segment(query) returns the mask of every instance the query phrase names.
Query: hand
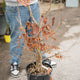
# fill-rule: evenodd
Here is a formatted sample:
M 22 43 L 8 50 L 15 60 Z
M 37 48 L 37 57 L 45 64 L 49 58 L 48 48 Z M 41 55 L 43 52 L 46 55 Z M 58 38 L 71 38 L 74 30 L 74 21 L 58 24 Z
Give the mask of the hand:
M 30 5 L 30 0 L 18 0 L 18 2 L 22 5 L 26 7 L 28 5 Z

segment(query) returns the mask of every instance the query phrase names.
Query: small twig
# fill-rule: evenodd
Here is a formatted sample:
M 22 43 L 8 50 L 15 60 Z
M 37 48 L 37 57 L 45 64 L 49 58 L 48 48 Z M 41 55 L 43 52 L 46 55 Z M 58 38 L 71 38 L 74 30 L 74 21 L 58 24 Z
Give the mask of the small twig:
M 17 1 L 17 3 L 18 15 L 20 22 L 21 26 L 22 25 L 20 15 L 19 7 L 18 2 L 18 0 Z
M 26 7 L 28 7 L 30 14 L 31 17 L 34 23 L 38 26 L 39 26 L 35 19 L 34 20 L 33 14 L 29 5 Z
M 44 13 L 43 12 L 43 16 L 47 15 L 48 13 L 51 9 L 52 0 L 50 0 L 50 6 L 48 10 Z
M 50 50 L 54 48 L 52 47 L 48 49 L 41 54 L 45 54 L 45 53 L 50 51 Z
M 54 32 L 58 32 L 57 31 L 62 24 L 63 23 L 59 23 Z
M 16 19 L 18 22 L 20 26 L 22 26 L 17 17 L 16 18 Z
M 51 58 L 55 56 L 55 54 L 53 55 L 45 58 L 42 60 L 47 60 L 45 59 Z M 61 53 L 56 53 L 56 55 L 60 54 Z

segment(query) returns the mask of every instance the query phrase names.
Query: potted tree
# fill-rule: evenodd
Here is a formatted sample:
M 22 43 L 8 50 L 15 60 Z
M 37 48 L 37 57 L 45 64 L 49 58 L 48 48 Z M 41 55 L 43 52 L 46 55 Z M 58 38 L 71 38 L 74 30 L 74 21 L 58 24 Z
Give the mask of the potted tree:
M 20 45 L 21 46 L 20 42 L 18 41 L 23 38 L 23 43 L 26 44 L 23 48 L 24 50 L 26 49 L 28 51 L 32 52 L 35 57 L 35 63 L 34 61 L 32 62 L 28 65 L 27 65 L 26 69 L 28 80 L 52 80 L 52 77 L 50 75 L 52 71 L 52 66 L 50 64 L 42 62 L 45 60 L 49 58 L 54 57 L 62 59 L 62 55 L 61 55 L 58 53 L 54 54 L 51 56 L 47 57 L 43 59 L 42 56 L 42 55 L 47 53 L 50 54 L 51 54 L 51 49 L 59 49 L 59 47 L 53 45 L 53 43 L 56 39 L 54 36 L 56 33 L 53 31 L 52 26 L 54 26 L 55 17 L 52 18 L 52 22 L 51 26 L 49 23 L 48 25 L 48 19 L 49 18 L 45 17 L 44 13 L 42 16 L 41 14 L 40 23 L 37 23 L 34 18 L 29 5 L 28 4 L 28 8 L 30 12 L 31 18 L 32 18 L 34 23 L 28 22 L 26 23 L 27 27 L 27 33 L 26 31 L 19 21 L 18 19 L 17 19 L 20 25 L 20 31 L 23 33 L 19 33 L 22 35 L 20 36 L 19 36 L 17 40 L 18 44 L 18 48 L 17 46 L 18 49 Z M 32 29 L 32 30 L 30 33 L 29 30 Z M 46 11 L 49 12 L 49 11 L 50 10 Z M 19 12 L 18 14 L 20 15 Z M 24 34 L 23 32 L 24 30 Z M 19 11 L 19 8 L 18 9 Z M 19 17 L 20 19 L 20 16 Z

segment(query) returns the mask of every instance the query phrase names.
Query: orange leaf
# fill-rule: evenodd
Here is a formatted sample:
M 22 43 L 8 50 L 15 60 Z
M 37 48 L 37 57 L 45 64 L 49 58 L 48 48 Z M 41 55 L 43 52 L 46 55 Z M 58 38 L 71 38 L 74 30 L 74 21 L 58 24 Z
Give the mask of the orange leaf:
M 43 19 L 43 23 L 46 24 L 47 22 L 47 17 Z
M 25 43 L 25 39 L 24 38 L 23 43 Z
M 50 75 L 50 80 L 52 80 L 52 77 Z
M 36 36 L 35 41 L 38 41 L 38 38 Z
M 48 44 L 44 43 L 44 46 Z
M 26 33 L 26 29 L 24 29 L 25 34 Z
M 44 48 L 40 50 L 44 51 L 47 50 L 45 49 L 47 48 Z
M 45 36 L 45 39 L 48 40 L 48 36 Z
M 54 56 L 57 58 L 59 58 L 59 56 L 57 55 Z
M 36 29 L 32 31 L 32 33 L 33 35 L 37 33 L 37 30 Z
M 60 59 L 62 59 L 63 58 L 60 54 Z
M 19 48 L 19 46 L 16 47 Z
M 41 15 L 42 18 L 45 16 Z
M 52 39 L 56 40 L 56 38 L 52 37 Z
M 26 24 L 28 26 L 32 24 L 28 21 Z
M 44 48 L 43 44 L 41 47 L 42 48 Z
M 30 30 L 31 23 L 29 21 L 25 24 L 27 25 L 27 30 Z
M 58 58 L 62 59 L 63 57 L 60 55 L 55 54 L 55 57 Z
M 19 39 L 16 40 L 19 41 Z
M 51 52 L 48 52 L 48 54 L 51 54 Z
M 29 50 L 26 51 L 29 52 Z
M 49 49 L 50 47 L 48 44 L 46 48 Z
M 19 39 L 17 39 L 18 45 L 20 45 Z
M 27 3 L 30 3 L 30 0 L 27 0 Z
M 32 44 L 32 48 L 36 47 L 35 46 L 35 44 Z
M 22 36 L 19 36 L 20 39 L 22 39 Z
M 41 41 L 41 38 L 38 39 Z
M 30 26 L 31 25 L 27 26 L 27 30 L 30 30 Z
M 42 31 L 42 28 L 39 28 L 39 32 Z
M 40 69 L 36 70 L 39 72 L 40 72 Z
M 53 16 L 52 21 L 52 27 L 54 24 L 55 16 L 54 18 Z
M 53 34 L 50 34 L 50 37 L 53 37 Z
M 50 25 L 47 25 L 46 28 L 49 32 L 50 29 Z
M 57 49 L 61 49 L 58 47 L 54 48 Z
M 26 48 L 27 47 L 23 47 L 24 51 Z
M 49 67 L 47 73 L 50 74 L 51 70 Z
M 55 46 L 51 47 L 54 48 L 55 48 Z
M 60 58 L 56 53 L 55 56 L 56 58 Z
M 24 30 L 23 29 L 22 25 L 20 28 L 20 31 Z
M 33 51 L 33 48 L 29 49 L 32 51 Z

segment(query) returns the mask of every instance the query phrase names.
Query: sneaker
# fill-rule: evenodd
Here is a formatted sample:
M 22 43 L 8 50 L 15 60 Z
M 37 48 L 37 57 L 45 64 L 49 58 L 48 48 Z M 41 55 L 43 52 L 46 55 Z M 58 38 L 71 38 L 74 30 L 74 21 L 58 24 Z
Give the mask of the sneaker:
M 45 59 L 45 61 L 44 59 L 42 63 L 44 63 L 42 64 L 46 63 L 52 66 L 52 67 L 56 67 L 57 63 L 56 65 L 56 62 L 52 61 L 49 59 Z
M 18 62 L 13 62 L 15 63 L 11 64 L 11 74 L 13 77 L 17 77 L 19 73 L 20 67 L 17 63 Z

